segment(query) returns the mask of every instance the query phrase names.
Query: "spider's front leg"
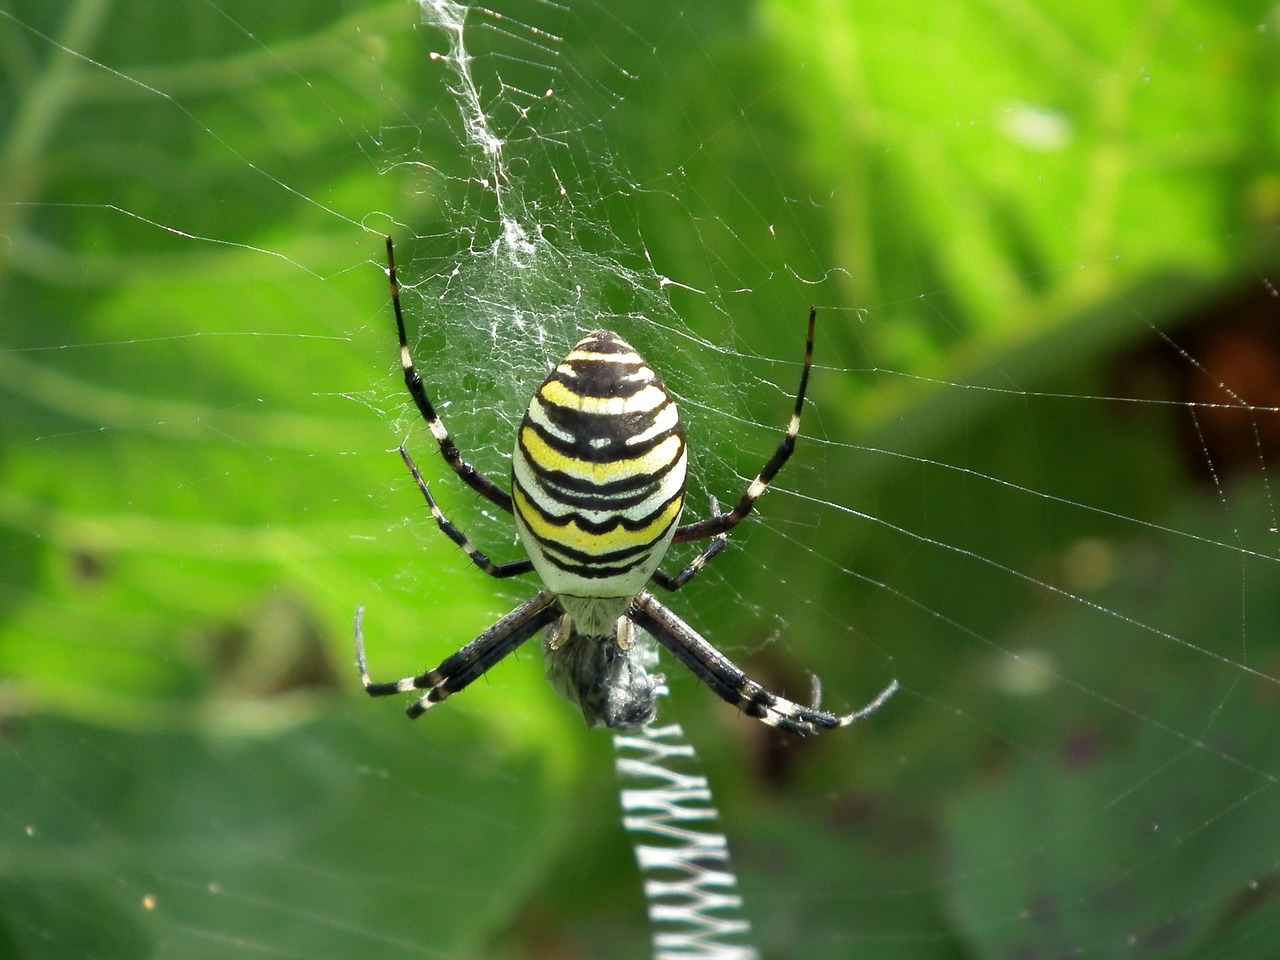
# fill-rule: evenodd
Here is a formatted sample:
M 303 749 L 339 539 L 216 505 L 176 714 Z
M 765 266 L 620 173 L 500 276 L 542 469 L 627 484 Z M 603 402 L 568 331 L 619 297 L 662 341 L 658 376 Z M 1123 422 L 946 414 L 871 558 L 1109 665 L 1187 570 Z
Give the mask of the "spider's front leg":
M 669 651 L 724 700 L 765 724 L 802 736 L 845 726 L 865 718 L 878 709 L 895 693 L 899 685 L 895 679 L 873 701 L 854 713 L 839 715 L 799 704 L 770 692 L 749 677 L 705 639 L 648 593 L 643 593 L 636 597 L 627 616 Z
M 500 620 L 469 644 L 442 662 L 438 667 L 419 676 L 384 682 L 372 681 L 368 671 L 363 635 L 363 606 L 357 609 L 355 620 L 355 638 L 356 660 L 363 686 L 370 696 L 378 697 L 420 691 L 426 691 L 405 710 L 410 718 L 416 718 L 436 703 L 463 689 L 531 637 L 563 614 L 555 595 L 543 591 Z

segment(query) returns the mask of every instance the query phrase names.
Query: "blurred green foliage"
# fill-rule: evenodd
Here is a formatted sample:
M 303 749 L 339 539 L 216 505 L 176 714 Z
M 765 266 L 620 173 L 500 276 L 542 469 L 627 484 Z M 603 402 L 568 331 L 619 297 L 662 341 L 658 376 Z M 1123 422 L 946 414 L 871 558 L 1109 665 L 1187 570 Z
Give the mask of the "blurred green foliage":
M 806 304 L 857 308 L 824 310 L 811 408 L 797 461 L 753 529 L 676 606 L 755 674 L 794 691 L 819 669 L 829 705 L 855 706 L 896 675 L 905 689 L 874 721 L 818 744 L 782 744 L 723 709 L 673 666 L 669 715 L 683 720 L 706 758 L 766 957 L 1266 957 L 1277 939 L 1275 677 L 1280 671 L 1280 587 L 1269 471 L 1274 411 L 1219 414 L 1187 403 L 1239 404 L 1226 390 L 1267 337 L 1231 353 L 1215 330 L 1274 335 L 1275 224 L 1280 208 L 1276 11 L 1256 2 L 766 2 L 751 4 L 494 6 L 545 30 L 582 121 L 572 223 L 547 220 L 585 251 L 630 259 L 680 283 L 670 297 L 696 335 L 732 348 L 670 355 L 706 445 L 700 484 L 727 499 L 756 468 L 781 428 L 794 370 L 751 358 L 795 359 Z M 457 109 L 411 2 L 151 4 L 136 0 L 3 0 L 0 16 L 0 586 L 0 957 L 410 956 L 643 957 L 642 899 L 617 818 L 606 744 L 551 694 L 533 649 L 416 725 L 360 694 L 350 659 L 350 616 L 363 601 L 375 673 L 391 678 L 432 665 L 515 603 L 526 588 L 486 580 L 433 528 L 391 449 L 405 435 L 432 479 L 443 476 L 397 387 L 380 236 L 405 236 L 406 275 L 476 223 L 456 217 L 485 203 L 456 134 Z M 417 301 L 424 353 L 455 383 L 483 381 L 492 341 L 434 315 Z M 518 30 L 477 12 L 473 41 L 526 90 L 544 81 Z M 460 502 L 462 524 L 503 560 L 516 549 L 509 531 Z M 526 202 L 554 204 L 563 184 L 530 161 Z M 462 414 L 494 472 L 498 427 Z M 638 331 L 659 368 L 663 328 Z M 1274 407 L 1264 375 L 1242 399 Z M 591 148 L 617 179 L 592 174 Z

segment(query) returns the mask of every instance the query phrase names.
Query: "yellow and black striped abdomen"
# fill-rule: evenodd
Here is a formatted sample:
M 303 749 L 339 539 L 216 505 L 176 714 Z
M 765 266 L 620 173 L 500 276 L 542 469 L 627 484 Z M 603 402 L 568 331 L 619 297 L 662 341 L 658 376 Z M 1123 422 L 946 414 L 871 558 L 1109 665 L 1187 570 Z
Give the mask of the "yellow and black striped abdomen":
M 535 568 L 548 589 L 564 597 L 631 598 L 642 590 L 669 547 L 683 506 L 686 474 L 686 452 L 682 425 L 675 404 L 659 378 L 630 345 L 612 332 L 596 332 L 581 340 L 536 391 L 518 432 L 513 458 L 513 505 L 519 533 Z

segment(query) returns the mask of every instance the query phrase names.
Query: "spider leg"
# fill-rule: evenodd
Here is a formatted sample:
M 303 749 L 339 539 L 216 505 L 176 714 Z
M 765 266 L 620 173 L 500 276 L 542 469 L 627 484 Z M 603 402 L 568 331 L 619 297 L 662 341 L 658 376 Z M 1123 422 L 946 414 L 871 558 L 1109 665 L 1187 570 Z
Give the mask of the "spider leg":
M 440 529 L 452 540 L 466 552 L 475 565 L 489 575 L 500 579 L 524 574 L 533 570 L 532 560 L 526 558 L 497 565 L 470 542 L 466 536 L 449 520 L 437 504 L 429 490 L 428 485 L 405 448 L 401 446 L 399 451 L 423 495 Z
M 356 660 L 363 686 L 369 695 L 376 697 L 426 690 L 406 711 L 410 718 L 418 717 L 436 703 L 463 689 L 544 627 L 556 620 L 563 612 L 553 594 L 543 591 L 508 614 L 470 643 L 444 661 L 435 669 L 421 675 L 388 682 L 374 682 L 369 677 L 362 630 L 363 606 L 357 609 L 355 620 L 355 638 Z
M 654 572 L 651 579 L 662 588 L 671 592 L 678 591 L 699 573 L 706 563 L 723 551 L 727 541 L 727 531 L 714 536 L 711 543 L 693 560 L 678 573 L 672 576 L 659 569 Z M 711 502 L 713 519 L 722 515 L 718 501 L 713 495 Z
M 731 511 L 680 527 L 674 537 L 673 543 L 683 543 L 726 534 L 750 514 L 757 500 L 765 493 L 773 479 L 791 456 L 798 435 L 812 362 L 817 307 L 810 309 L 805 353 L 799 387 L 795 399 L 795 406 L 784 437 L 775 452 Z
M 453 471 L 477 492 L 507 512 L 512 513 L 511 496 L 471 464 L 463 459 L 448 430 L 434 409 L 421 378 L 414 365 L 409 346 L 400 298 L 392 237 L 386 239 L 388 273 L 399 338 L 401 360 L 406 385 L 420 413 L 438 444 L 445 460 Z
M 635 624 L 649 633 L 725 701 L 767 724 L 797 735 L 808 735 L 849 725 L 868 716 L 885 703 L 898 688 L 896 679 L 870 703 L 854 713 L 838 715 L 796 703 L 771 693 L 745 675 L 742 671 L 682 620 L 647 593 L 641 593 L 635 599 L 627 615 Z

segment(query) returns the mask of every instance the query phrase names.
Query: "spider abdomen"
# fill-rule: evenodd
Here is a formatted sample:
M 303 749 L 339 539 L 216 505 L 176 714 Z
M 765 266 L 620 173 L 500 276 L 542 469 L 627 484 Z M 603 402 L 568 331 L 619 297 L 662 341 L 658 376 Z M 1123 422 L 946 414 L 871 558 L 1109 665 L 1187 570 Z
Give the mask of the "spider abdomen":
M 629 344 L 613 333 L 602 330 L 583 338 L 537 389 L 519 429 L 513 457 L 513 505 L 518 532 L 538 574 L 550 591 L 565 597 L 631 598 L 642 591 L 671 543 L 683 505 L 686 475 L 685 439 L 677 408 L 658 376 Z

